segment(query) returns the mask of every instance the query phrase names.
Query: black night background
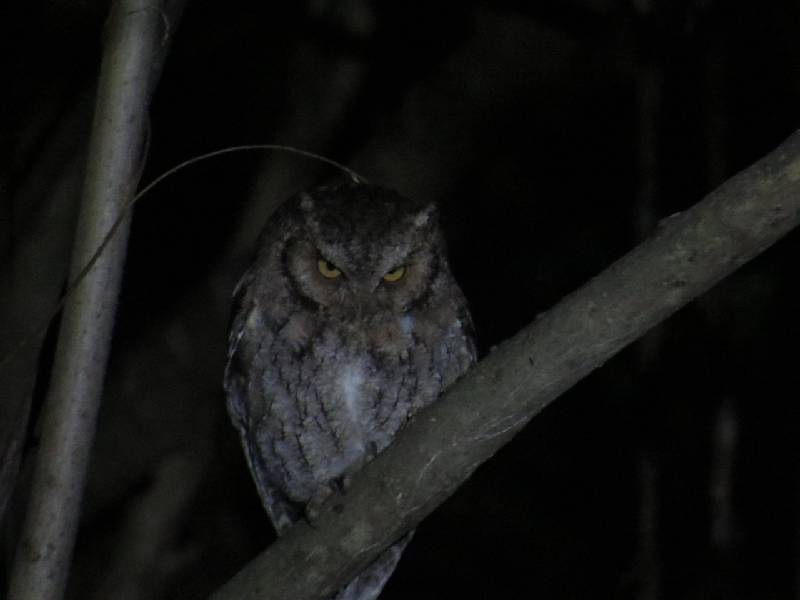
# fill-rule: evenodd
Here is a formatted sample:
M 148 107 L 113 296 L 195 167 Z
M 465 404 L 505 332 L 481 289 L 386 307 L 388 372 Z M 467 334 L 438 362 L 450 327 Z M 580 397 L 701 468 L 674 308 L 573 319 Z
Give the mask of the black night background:
M 410 196 L 440 203 L 453 269 L 470 303 L 482 356 L 646 238 L 665 217 L 689 208 L 717 186 L 773 149 L 800 125 L 800 9 L 794 1 L 624 0 L 389 2 L 370 0 L 223 3 L 189 0 L 174 34 L 152 102 L 148 155 L 142 185 L 187 158 L 229 146 L 270 143 L 290 145 L 335 159 L 375 182 Z M 800 374 L 796 341 L 800 338 L 799 234 L 795 231 L 608 362 L 543 411 L 420 526 L 381 599 L 473 598 L 800 599 Z M 136 204 L 110 360 L 68 590 L 68 598 L 204 599 L 275 539 L 226 413 L 222 385 L 231 292 L 249 261 L 259 229 L 276 205 L 297 191 L 341 175 L 329 165 L 282 151 L 235 152 L 192 165 L 167 179 Z M 103 1 L 9 3 L 0 9 L 0 63 L 3 75 L 0 118 L 0 350 L 4 357 L 48 319 L 65 285 L 108 7 Z M 36 382 L 20 471 L 3 519 L 0 589 L 6 589 L 38 442 L 38 426 L 58 332 L 56 315 L 36 356 Z M 10 419 L 12 399 L 0 397 L 0 419 Z M 4 451 L 9 421 L 0 424 L 0 461 Z

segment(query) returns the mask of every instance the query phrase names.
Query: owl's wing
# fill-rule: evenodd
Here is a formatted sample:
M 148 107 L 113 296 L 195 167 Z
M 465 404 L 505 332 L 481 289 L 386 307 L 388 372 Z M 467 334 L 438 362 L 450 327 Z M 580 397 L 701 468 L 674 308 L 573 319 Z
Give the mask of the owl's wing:
M 304 515 L 302 507 L 290 501 L 270 479 L 263 457 L 253 436 L 240 429 L 240 434 L 248 465 L 263 505 L 278 535 L 282 535 Z
M 255 302 L 247 298 L 247 291 L 254 278 L 252 271 L 247 271 L 234 289 L 229 332 L 227 360 L 223 383 L 227 398 L 227 403 L 229 414 L 234 424 L 240 432 L 246 421 L 247 378 L 247 369 L 253 358 L 250 354 L 245 352 L 246 340 L 242 341 L 246 328 L 246 324 L 252 310 L 256 308 Z
M 224 388 L 226 393 L 228 413 L 239 434 L 250 471 L 263 505 L 278 534 L 282 534 L 302 517 L 302 508 L 288 499 L 272 481 L 256 436 L 258 415 L 252 414 L 251 407 L 265 406 L 265 399 L 250 396 L 259 393 L 250 384 L 251 374 L 257 372 L 253 365 L 258 345 L 259 333 L 247 326 L 257 320 L 251 318 L 258 308 L 256 303 L 247 297 L 246 293 L 253 276 L 247 272 L 234 293 L 233 317 L 230 329 L 227 364 L 224 375 Z

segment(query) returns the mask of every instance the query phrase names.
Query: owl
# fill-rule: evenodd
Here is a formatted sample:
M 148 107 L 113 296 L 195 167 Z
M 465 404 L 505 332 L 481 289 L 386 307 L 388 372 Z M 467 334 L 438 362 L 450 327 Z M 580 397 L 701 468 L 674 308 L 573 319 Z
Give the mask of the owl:
M 340 489 L 353 473 L 389 445 L 396 434 L 416 411 L 433 402 L 475 362 L 475 349 L 468 305 L 450 270 L 435 205 L 412 201 L 389 190 L 359 182 L 350 181 L 297 194 L 274 213 L 261 234 L 256 259 L 236 288 L 225 381 L 229 415 L 239 433 L 247 461 L 263 504 L 279 536 L 304 516 L 310 503 L 320 502 L 334 489 Z M 334 597 L 338 600 L 376 599 L 410 538 L 410 534 L 395 543 Z

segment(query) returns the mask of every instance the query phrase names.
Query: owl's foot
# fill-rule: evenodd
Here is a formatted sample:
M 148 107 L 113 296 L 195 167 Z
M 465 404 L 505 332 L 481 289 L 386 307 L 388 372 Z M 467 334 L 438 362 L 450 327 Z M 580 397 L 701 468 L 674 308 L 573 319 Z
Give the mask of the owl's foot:
M 312 527 L 318 519 L 323 505 L 332 497 L 337 496 L 342 497 L 349 487 L 352 480 L 352 476 L 349 472 L 339 477 L 332 480 L 320 488 L 314 496 L 310 499 L 305 508 L 305 515 L 306 519 Z M 333 507 L 333 511 L 340 510 L 341 505 L 339 504 Z
M 343 497 L 351 486 L 354 474 L 358 472 L 366 463 L 371 461 L 378 453 L 377 445 L 372 441 L 366 450 L 365 455 L 359 460 L 350 465 L 341 475 L 332 479 L 318 489 L 316 494 L 310 499 L 305 508 L 305 515 L 308 522 L 313 526 L 318 519 L 322 506 L 333 496 Z M 341 503 L 336 504 L 332 509 L 338 513 L 341 509 Z

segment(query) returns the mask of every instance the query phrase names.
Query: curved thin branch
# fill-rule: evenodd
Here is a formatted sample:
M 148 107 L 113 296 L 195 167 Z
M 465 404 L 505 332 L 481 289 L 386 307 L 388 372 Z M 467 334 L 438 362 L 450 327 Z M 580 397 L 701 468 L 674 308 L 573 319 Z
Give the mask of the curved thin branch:
M 31 497 L 12 573 L 9 598 L 13 600 L 57 600 L 63 596 L 76 532 L 88 462 L 101 395 L 125 253 L 129 218 L 111 243 L 66 303 L 45 411 Z M 113 3 L 106 31 L 106 46 L 101 69 L 84 188 L 71 264 L 71 282 L 86 264 L 134 191 L 138 181 L 153 71 L 162 42 L 162 11 L 154 0 L 118 0 Z
M 653 236 L 492 352 L 435 404 L 420 413 L 387 450 L 357 474 L 345 496 L 335 496 L 323 506 L 313 526 L 302 520 L 211 597 L 215 600 L 313 599 L 329 596 L 384 549 L 429 514 L 551 401 L 640 336 L 769 246 L 800 223 L 800 133 L 796 133 L 775 151 L 720 187 L 692 209 L 665 219 Z

